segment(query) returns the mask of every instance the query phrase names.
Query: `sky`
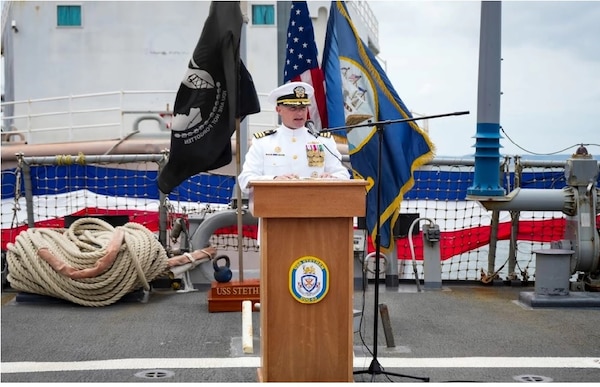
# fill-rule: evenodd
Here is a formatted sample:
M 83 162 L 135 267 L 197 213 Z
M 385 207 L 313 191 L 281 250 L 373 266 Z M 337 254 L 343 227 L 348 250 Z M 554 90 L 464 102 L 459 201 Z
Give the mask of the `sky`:
M 551 154 L 572 154 L 582 142 L 596 159 L 600 154 L 600 1 L 502 1 L 500 125 L 503 131 L 500 142 L 502 155 Z M 469 115 L 446 117 L 429 120 L 427 125 L 438 156 L 462 156 L 474 154 L 478 119 L 477 106 L 481 1 L 370 1 L 369 5 L 379 23 L 380 58 L 390 80 L 401 99 L 412 112 L 428 116 L 469 110 Z
M 573 153 L 579 144 L 587 144 L 588 151 L 595 156 L 600 155 L 600 1 L 526 1 L 504 0 L 502 4 L 502 49 L 500 123 L 501 127 L 500 154 L 507 155 Z M 480 19 L 481 1 L 369 0 L 368 4 L 379 22 L 380 57 L 389 79 L 407 107 L 414 113 L 428 116 L 469 110 L 469 115 L 439 118 L 419 123 L 427 127 L 438 156 L 464 156 L 474 154 L 476 141 Z

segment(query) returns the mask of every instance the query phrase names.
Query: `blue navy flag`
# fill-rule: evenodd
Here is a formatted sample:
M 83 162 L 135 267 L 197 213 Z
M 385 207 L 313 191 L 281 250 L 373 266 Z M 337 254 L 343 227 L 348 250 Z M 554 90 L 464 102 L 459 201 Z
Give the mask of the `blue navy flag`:
M 357 125 L 363 123 L 411 118 L 411 114 L 397 94 L 383 70 L 368 47 L 363 43 L 354 27 L 344 1 L 333 1 L 331 5 L 326 35 L 323 62 L 326 82 L 329 128 Z M 382 170 L 378 172 L 378 159 L 379 137 L 376 126 L 366 126 L 345 131 L 348 143 L 350 159 L 354 176 L 368 181 L 367 196 L 366 227 L 375 242 L 377 221 L 380 220 L 380 246 L 383 252 L 390 252 L 392 248 L 392 229 L 399 215 L 400 204 L 405 193 L 411 189 L 414 184 L 413 170 L 430 161 L 434 155 L 434 147 L 426 133 L 413 122 L 386 124 L 383 130 Z M 377 179 L 381 172 L 381 213 L 377 213 Z
M 323 72 L 318 62 L 318 53 L 314 35 L 314 30 L 306 1 L 292 1 L 289 23 L 287 32 L 286 53 L 286 59 L 284 67 L 284 82 L 297 81 L 305 82 L 313 86 L 314 90 L 313 100 L 309 108 L 309 116 L 318 130 L 328 126 L 325 93 L 325 84 Z
M 236 129 L 236 118 L 242 119 L 247 115 L 259 112 L 260 106 L 255 88 L 251 76 L 240 59 L 240 45 L 241 29 L 243 21 L 239 1 L 217 1 L 211 3 L 209 14 L 205 22 L 202 32 L 176 96 L 172 121 L 170 155 L 167 163 L 158 176 L 158 186 L 163 193 L 168 194 L 183 181 L 198 173 L 216 169 L 232 162 L 231 137 Z

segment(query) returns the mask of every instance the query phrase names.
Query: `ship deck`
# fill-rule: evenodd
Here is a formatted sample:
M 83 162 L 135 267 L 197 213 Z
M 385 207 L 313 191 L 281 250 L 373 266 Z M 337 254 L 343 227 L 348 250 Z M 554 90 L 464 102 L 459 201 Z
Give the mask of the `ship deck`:
M 387 314 L 378 317 L 377 357 L 373 356 L 374 342 L 373 333 L 375 284 L 371 281 L 364 290 L 354 290 L 354 309 L 363 311 L 361 322 L 354 334 L 354 371 L 365 371 L 376 360 L 386 372 L 398 375 L 365 373 L 355 375 L 355 382 L 421 382 L 401 375 L 428 378 L 431 383 L 454 382 L 598 382 L 600 378 L 600 313 L 598 307 L 532 307 L 519 301 L 521 295 L 534 293 L 534 287 L 510 284 L 444 283 L 440 290 L 418 289 L 416 284 L 402 282 L 397 286 L 379 285 L 378 304 L 387 306 Z M 177 292 L 167 288 L 155 288 L 144 303 L 133 295 L 110 306 L 91 308 L 41 296 L 27 297 L 10 290 L 3 291 L 1 314 L 1 382 L 9 382 L 257 382 L 257 369 L 260 365 L 259 312 L 252 312 L 253 345 L 251 354 L 242 350 L 242 312 L 208 312 L 208 289 L 189 292 Z

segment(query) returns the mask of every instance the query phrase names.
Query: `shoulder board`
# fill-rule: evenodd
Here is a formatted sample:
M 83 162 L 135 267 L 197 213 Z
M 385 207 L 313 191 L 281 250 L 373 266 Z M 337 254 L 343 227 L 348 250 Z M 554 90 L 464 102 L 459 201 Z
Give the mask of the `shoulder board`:
M 332 136 L 331 132 L 323 132 L 318 134 L 320 135 L 318 136 L 326 138 L 331 138 Z
M 277 132 L 277 130 L 265 130 L 267 131 L 258 132 L 254 133 L 254 137 L 258 139 L 261 138 L 271 135 Z

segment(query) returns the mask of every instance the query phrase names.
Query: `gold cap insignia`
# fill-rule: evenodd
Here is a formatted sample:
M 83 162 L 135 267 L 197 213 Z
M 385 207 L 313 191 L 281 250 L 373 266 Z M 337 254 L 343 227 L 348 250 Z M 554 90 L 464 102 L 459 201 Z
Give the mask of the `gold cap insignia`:
M 296 98 L 307 98 L 305 88 L 302 86 L 298 86 L 293 89 Z

